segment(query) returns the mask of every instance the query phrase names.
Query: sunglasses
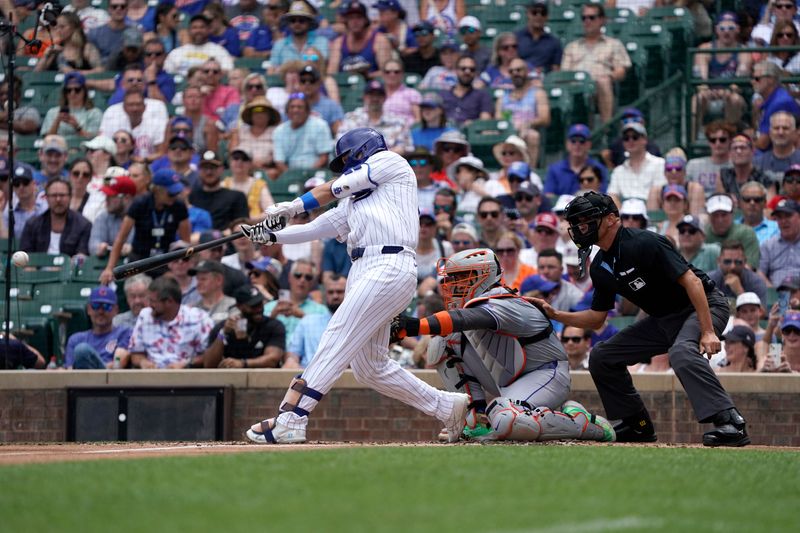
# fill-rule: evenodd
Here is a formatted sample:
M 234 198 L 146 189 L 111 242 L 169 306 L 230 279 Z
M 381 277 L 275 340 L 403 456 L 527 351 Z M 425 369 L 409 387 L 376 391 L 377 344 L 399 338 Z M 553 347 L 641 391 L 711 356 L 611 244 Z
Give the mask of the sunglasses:
M 436 225 L 435 221 L 430 220 L 429 218 L 425 217 L 426 218 L 421 218 L 419 222 L 420 226 L 428 227 L 432 227 Z
M 725 143 L 729 141 L 728 137 L 724 136 L 720 137 L 709 137 L 708 139 L 709 143 L 715 144 L 720 143 Z
M 519 152 L 514 150 L 505 150 L 501 151 L 501 156 L 506 157 L 514 156 L 519 155 Z
M 579 177 L 578 179 L 579 183 L 590 183 L 596 180 L 596 178 L 595 176 L 592 176 L 588 177 Z
M 268 4 L 264 7 L 269 10 L 280 10 L 281 8 L 281 6 L 276 4 Z
M 317 80 L 316 80 L 309 78 L 301 78 L 299 82 L 302 85 L 311 85 L 315 84 Z
M 499 248 L 494 250 L 497 255 L 507 255 L 516 254 L 517 251 L 516 248 Z
M 499 218 L 500 214 L 500 211 L 486 211 L 482 212 L 477 213 L 481 219 L 485 219 L 490 217 L 493 218 Z
M 114 304 L 109 303 L 93 302 L 89 304 L 92 310 L 97 311 L 102 310 L 106 312 L 109 312 L 113 310 Z
M 694 235 L 699 232 L 699 230 L 695 228 L 688 228 L 684 227 L 679 229 L 679 234 L 684 235 Z
M 752 75 L 752 80 L 756 82 L 760 82 L 762 78 L 769 77 L 771 76 L 761 75 L 754 75 L 753 77 Z
M 529 13 L 534 16 L 547 16 L 547 11 L 542 9 L 529 9 Z
M 461 145 L 455 145 L 441 144 L 440 147 L 441 151 L 446 152 L 451 152 L 455 153 L 458 152 L 462 152 L 465 148 Z
M 721 31 L 734 31 L 739 28 L 735 25 L 721 25 L 717 28 Z
M 202 69 L 203 73 L 208 74 L 212 74 L 217 75 L 215 74 L 220 74 L 221 70 L 219 69 Z
M 502 50 L 515 50 L 519 47 L 518 46 L 517 44 L 506 44 L 508 45 L 503 45 L 499 48 Z
M 397 69 L 393 69 L 391 70 L 384 70 L 384 73 L 388 75 L 389 74 L 401 74 L 402 72 L 402 70 Z
M 304 277 L 306 281 L 310 282 L 314 280 L 314 276 L 310 274 L 292 273 L 294 274 L 292 274 L 295 279 L 299 280 Z
M 539 226 L 540 227 L 536 227 L 534 231 L 537 233 L 551 235 L 557 233 L 556 231 L 550 228 Z
M 237 153 L 233 155 L 232 154 L 231 159 L 235 161 L 249 161 L 249 159 L 246 155 L 239 153 Z
M 581 144 L 581 145 L 587 142 L 587 139 L 586 139 L 582 137 L 571 137 L 570 139 L 569 137 L 569 142 L 575 144 Z
M 794 327 L 795 326 L 790 326 L 783 329 L 781 331 L 785 334 L 789 334 L 800 335 L 800 328 Z
M 425 166 L 429 164 L 429 161 L 426 159 L 410 159 L 409 162 L 410 166 L 414 167 L 418 167 Z
M 304 61 L 316 62 L 319 61 L 319 55 L 315 54 L 302 54 L 301 58 Z
M 777 3 L 772 6 L 776 9 L 790 10 L 796 7 L 795 4 L 789 3 L 777 4 Z
M 455 246 L 470 246 L 474 243 L 473 242 L 469 240 L 450 240 L 451 244 Z
M 130 84 L 131 83 L 141 83 L 144 81 L 143 78 L 127 78 L 125 81 Z
M 510 74 L 521 73 L 525 73 L 527 69 L 523 68 L 510 68 L 509 71 Z
M 645 220 L 643 216 L 639 215 L 621 215 L 620 219 L 625 220 L 632 220 L 643 221 Z
M 751 197 L 746 197 L 742 196 L 741 198 L 742 202 L 747 203 L 761 203 L 765 201 L 767 197 L 763 196 Z
M 565 336 L 561 338 L 561 343 L 566 344 L 570 342 L 577 343 L 581 342 L 583 339 L 583 337 L 577 336 Z
M 190 148 L 183 144 L 175 144 L 169 146 L 169 150 L 176 151 L 186 151 L 190 149 Z
M 737 266 L 742 266 L 744 263 L 744 261 L 740 259 L 725 259 L 721 261 L 724 265 L 729 266 L 734 264 Z
M 114 137 L 113 140 L 116 143 L 125 143 L 129 142 L 129 139 L 126 137 Z
M 310 21 L 307 18 L 303 17 L 289 17 L 286 21 L 290 24 L 301 23 L 306 23 Z
M 15 189 L 21 186 L 27 186 L 31 184 L 33 180 L 27 179 L 16 179 L 18 180 L 13 180 L 12 185 Z
M 444 212 L 449 213 L 452 211 L 453 207 L 452 205 L 434 205 L 434 212 Z
M 515 201 L 520 202 L 529 202 L 534 200 L 534 196 L 527 194 L 521 193 L 514 196 Z
M 65 93 L 78 94 L 82 92 L 83 91 L 83 87 L 65 87 L 64 91 Z
M 109 4 L 108 7 L 109 10 L 121 10 L 127 8 L 127 4 Z
M 193 132 L 194 131 L 190 128 L 186 128 L 182 127 L 177 128 L 173 127 L 172 131 L 173 135 L 180 134 L 192 134 Z
M 459 67 L 459 70 L 463 72 L 476 72 L 476 67 Z
M 254 90 L 258 90 L 261 91 L 265 89 L 264 85 L 259 83 L 260 84 L 247 84 L 245 87 L 246 90 L 250 90 L 250 91 Z
M 459 29 L 459 33 L 462 35 L 470 34 L 475 33 L 478 31 L 476 28 L 470 27 L 463 27 Z
M 431 35 L 431 31 L 427 29 L 416 29 L 418 30 L 413 30 L 413 34 L 416 36 L 424 36 Z
M 581 18 L 582 21 L 593 21 L 599 18 L 599 16 L 597 15 L 582 15 Z
M 90 172 L 72 171 L 71 174 L 74 177 L 91 178 L 91 174 Z
M 792 184 L 796 183 L 800 183 L 800 176 L 785 176 L 783 180 L 784 183 L 788 183 Z
M 641 139 L 641 136 L 637 134 L 632 134 L 634 135 L 627 135 L 623 136 L 623 141 L 626 142 L 633 141 L 637 141 Z
M 684 166 L 678 166 L 666 165 L 665 168 L 665 172 L 670 173 L 676 173 L 680 172 L 684 170 Z
M 258 271 L 256 270 L 251 270 L 248 274 L 249 277 L 256 277 L 265 274 L 265 272 Z
M 145 52 L 145 56 L 148 57 L 159 57 L 165 54 L 164 53 L 163 51 L 151 51 L 149 52 Z
M 306 98 L 305 94 L 301 92 L 294 92 L 296 93 L 291 93 L 288 98 L 288 100 L 292 100 L 296 99 L 305 100 Z
M 777 38 L 794 38 L 795 36 L 795 34 L 791 32 L 782 32 L 777 34 Z

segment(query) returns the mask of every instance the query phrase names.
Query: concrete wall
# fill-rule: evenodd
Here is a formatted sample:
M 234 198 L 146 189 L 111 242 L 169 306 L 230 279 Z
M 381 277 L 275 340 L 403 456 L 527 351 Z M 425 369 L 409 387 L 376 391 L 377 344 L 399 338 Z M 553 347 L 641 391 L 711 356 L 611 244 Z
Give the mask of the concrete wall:
M 66 433 L 67 387 L 177 387 L 188 386 L 231 387 L 233 396 L 230 439 L 241 440 L 243 431 L 253 423 L 274 415 L 294 372 L 279 370 L 156 370 L 125 371 L 0 371 L 0 442 L 31 442 L 64 441 Z M 347 372 L 313 413 L 308 434 L 309 440 L 352 441 L 429 441 L 434 439 L 442 427 L 441 423 L 397 402 L 364 388 Z M 743 374 L 721 376 L 721 380 L 748 421 L 748 428 L 754 444 L 789 446 L 800 446 L 800 375 Z M 669 374 L 646 374 L 633 377 L 654 420 L 661 442 L 698 443 L 705 427 L 696 422 L 687 399 L 677 379 Z M 572 397 L 597 413 L 604 413 L 588 372 L 574 372 Z M 437 373 L 428 370 L 415 372 L 418 376 L 435 386 L 441 386 Z

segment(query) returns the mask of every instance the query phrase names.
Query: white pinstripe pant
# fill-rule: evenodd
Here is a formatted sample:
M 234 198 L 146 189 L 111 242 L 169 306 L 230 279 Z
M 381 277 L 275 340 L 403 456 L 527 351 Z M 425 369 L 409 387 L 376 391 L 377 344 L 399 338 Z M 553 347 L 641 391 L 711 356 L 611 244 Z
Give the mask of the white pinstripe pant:
M 326 395 L 341 375 L 350 365 L 358 381 L 389 397 L 399 400 L 431 416 L 444 420 L 453 410 L 453 400 L 448 394 L 427 384 L 400 366 L 388 356 L 389 323 L 393 317 L 405 310 L 416 288 L 416 264 L 413 255 L 407 252 L 396 254 L 382 254 L 366 256 L 354 262 L 348 277 L 345 299 L 331 319 L 321 339 L 316 353 L 302 375 L 308 386 Z M 304 428 L 308 417 L 301 417 L 291 411 L 280 415 L 280 422 L 294 429 Z M 311 411 L 317 402 L 305 395 L 299 403 L 299 407 Z

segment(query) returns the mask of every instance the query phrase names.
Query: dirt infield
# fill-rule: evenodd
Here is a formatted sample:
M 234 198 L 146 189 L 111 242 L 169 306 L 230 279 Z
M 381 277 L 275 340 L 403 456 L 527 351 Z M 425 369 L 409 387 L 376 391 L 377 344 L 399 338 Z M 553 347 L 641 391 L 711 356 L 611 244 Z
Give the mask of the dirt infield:
M 299 451 L 303 450 L 380 447 L 415 447 L 444 446 L 444 444 L 433 442 L 361 443 L 345 442 L 313 442 L 304 444 L 272 446 L 250 444 L 243 442 L 196 443 L 176 442 L 140 442 L 138 443 L 52 443 L 0 445 L 0 466 L 7 465 L 112 459 L 127 459 L 172 456 L 198 456 L 216 454 L 245 453 L 259 452 L 266 453 Z M 531 443 L 489 443 L 461 442 L 454 446 L 476 446 L 487 445 L 520 446 L 610 446 L 606 443 L 582 442 L 569 441 L 565 442 Z M 698 444 L 676 444 L 655 443 L 651 444 L 614 444 L 614 446 L 642 446 L 662 448 L 704 448 Z M 791 451 L 800 452 L 800 448 L 757 446 L 749 446 L 741 449 L 768 451 Z

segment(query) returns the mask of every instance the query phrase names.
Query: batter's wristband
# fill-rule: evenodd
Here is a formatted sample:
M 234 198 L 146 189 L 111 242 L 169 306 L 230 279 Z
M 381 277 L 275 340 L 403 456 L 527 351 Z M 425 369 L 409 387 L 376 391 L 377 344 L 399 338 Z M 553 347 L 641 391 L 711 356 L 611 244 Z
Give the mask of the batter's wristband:
M 320 207 L 319 201 L 315 198 L 311 191 L 309 191 L 302 195 L 300 199 L 303 203 L 303 207 L 305 211 L 310 213 L 313 210 Z

